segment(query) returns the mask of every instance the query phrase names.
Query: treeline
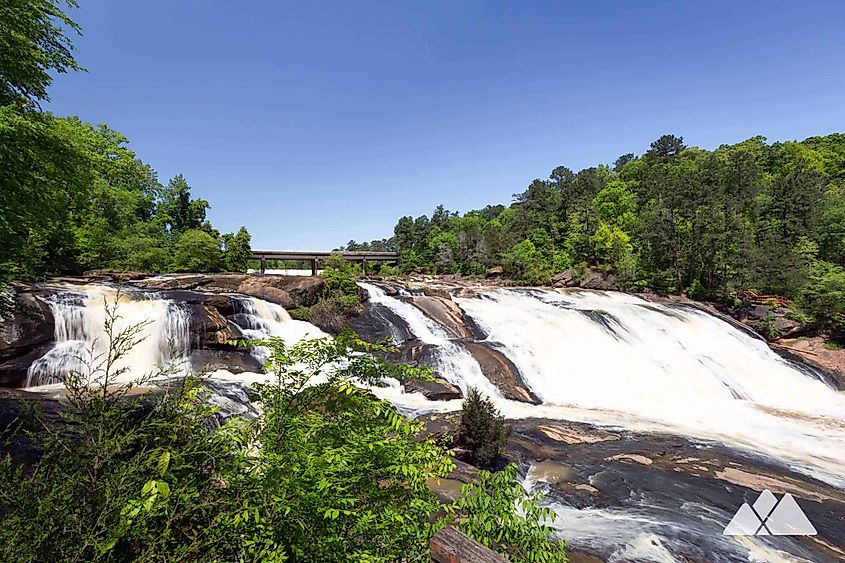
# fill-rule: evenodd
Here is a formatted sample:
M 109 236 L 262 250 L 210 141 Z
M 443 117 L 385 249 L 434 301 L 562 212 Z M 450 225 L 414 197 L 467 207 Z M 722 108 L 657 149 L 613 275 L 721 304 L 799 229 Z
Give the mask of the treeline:
M 250 255 L 250 237 L 246 229 L 222 235 L 206 221 L 207 200 L 191 198 L 191 188 L 180 174 L 162 186 L 154 170 L 127 147 L 127 138 L 105 125 L 93 126 L 74 117 L 57 117 L 41 110 L 39 103 L 46 100 L 52 73 L 79 70 L 66 32 L 79 29 L 54 2 L 32 0 L 3 4 L 0 37 L 0 125 L 0 279 L 22 279 L 101 268 L 157 272 L 237 270 L 245 268 Z
M 363 245 L 350 241 L 350 250 L 378 246 L 400 251 L 403 270 L 483 276 L 490 267 L 501 266 L 513 279 L 532 284 L 548 283 L 553 274 L 572 268 L 584 272 L 592 268 L 615 273 L 623 289 L 650 288 L 662 292 L 685 293 L 694 298 L 725 299 L 748 290 L 791 297 L 811 319 L 821 323 L 842 323 L 845 305 L 845 134 L 838 133 L 797 142 L 769 143 L 761 136 L 733 145 L 724 145 L 712 151 L 684 145 L 683 138 L 664 134 L 643 155 L 625 154 L 611 166 L 601 165 L 575 173 L 562 165 L 554 169 L 547 180 L 536 179 L 507 206 L 497 205 L 459 215 L 439 206 L 430 217 L 401 217 L 391 239 Z

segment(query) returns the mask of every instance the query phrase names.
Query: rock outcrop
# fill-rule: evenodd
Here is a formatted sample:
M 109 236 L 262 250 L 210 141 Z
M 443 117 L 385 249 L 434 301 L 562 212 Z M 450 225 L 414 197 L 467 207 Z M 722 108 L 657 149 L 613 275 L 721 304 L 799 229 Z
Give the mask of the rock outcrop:
M 52 345 L 54 337 L 54 319 L 49 307 L 35 296 L 45 294 L 42 290 L 35 286 L 21 283 L 14 283 L 11 287 L 13 302 L 13 309 L 0 323 L 0 387 L 21 387 L 26 379 L 28 369 L 31 363 L 46 353 Z
M 617 277 L 612 273 L 606 272 L 599 270 L 589 270 L 583 274 L 574 269 L 569 269 L 554 275 L 552 279 L 552 285 L 557 288 L 572 287 L 578 287 L 586 289 L 607 290 L 615 290 L 619 289 Z
M 448 332 L 452 338 L 473 338 L 474 336 L 466 321 L 464 313 L 458 305 L 448 297 L 423 295 L 425 296 L 412 296 L 404 299 L 419 309 L 428 317 L 432 319 L 436 322 Z
M 462 343 L 478 362 L 483 374 L 500 390 L 505 398 L 535 404 L 540 404 L 541 400 L 524 382 L 518 368 L 503 354 L 484 342 L 462 341 Z
M 313 306 L 319 299 L 324 281 L 319 276 L 304 276 L 252 275 L 228 273 L 214 274 L 191 274 L 137 278 L 133 275 L 127 278 L 121 273 L 111 273 L 97 272 L 98 278 L 77 278 L 77 281 L 91 281 L 95 279 L 122 282 L 144 289 L 163 291 L 196 291 L 216 293 L 237 293 L 270 301 L 288 309 Z

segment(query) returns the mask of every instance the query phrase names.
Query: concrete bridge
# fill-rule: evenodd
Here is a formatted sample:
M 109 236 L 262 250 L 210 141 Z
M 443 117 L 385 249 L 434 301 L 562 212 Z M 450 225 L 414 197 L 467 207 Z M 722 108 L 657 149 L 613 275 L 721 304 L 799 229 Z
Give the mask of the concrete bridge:
M 312 275 L 317 275 L 319 261 L 323 260 L 334 254 L 338 254 L 348 261 L 361 263 L 362 269 L 366 274 L 366 261 L 374 261 L 396 263 L 399 259 L 399 253 L 393 252 L 347 251 L 328 252 L 318 251 L 275 251 L 253 250 L 251 259 L 260 261 L 260 272 L 264 275 L 266 268 L 266 260 L 284 260 L 307 261 L 311 264 Z

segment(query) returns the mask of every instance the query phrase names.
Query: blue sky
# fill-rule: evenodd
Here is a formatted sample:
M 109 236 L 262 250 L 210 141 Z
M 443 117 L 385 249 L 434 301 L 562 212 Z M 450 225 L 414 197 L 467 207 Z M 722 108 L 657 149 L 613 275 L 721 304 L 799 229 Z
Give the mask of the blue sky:
M 78 61 L 90 72 L 58 76 L 51 90 L 50 111 L 108 125 L 124 133 L 139 156 L 159 172 L 161 181 L 183 172 L 196 195 L 210 201 L 212 223 L 223 232 L 247 225 L 255 248 L 328 249 L 349 241 L 389 237 L 398 216 L 429 214 L 437 203 L 460 211 L 510 201 L 511 196 L 561 163 L 576 170 L 631 152 L 642 153 L 653 139 L 666 132 L 684 136 L 688 144 L 711 148 L 761 134 L 772 140 L 787 140 L 845 130 L 845 2 L 748 1 L 652 2 L 618 1 L 544 2 L 448 1 L 400 2 L 242 2 L 198 0 L 125 2 L 86 0 L 72 13 L 85 34 L 76 40 Z

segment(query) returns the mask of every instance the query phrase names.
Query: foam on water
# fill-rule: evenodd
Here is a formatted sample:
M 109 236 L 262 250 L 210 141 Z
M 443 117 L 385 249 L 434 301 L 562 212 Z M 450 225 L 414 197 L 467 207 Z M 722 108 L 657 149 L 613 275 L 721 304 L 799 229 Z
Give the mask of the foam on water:
M 495 290 L 483 293 L 481 299 L 455 299 L 465 311 L 518 367 L 527 384 L 544 400 L 536 415 L 559 406 L 593 413 L 588 421 L 639 429 L 652 429 L 719 441 L 764 452 L 795 463 L 795 467 L 818 477 L 826 473 L 826 481 L 845 487 L 845 397 L 822 382 L 798 370 L 769 349 L 767 345 L 715 317 L 694 309 L 670 307 L 651 303 L 630 295 L 612 292 Z M 509 402 L 500 406 L 509 417 L 524 415 L 525 408 Z

